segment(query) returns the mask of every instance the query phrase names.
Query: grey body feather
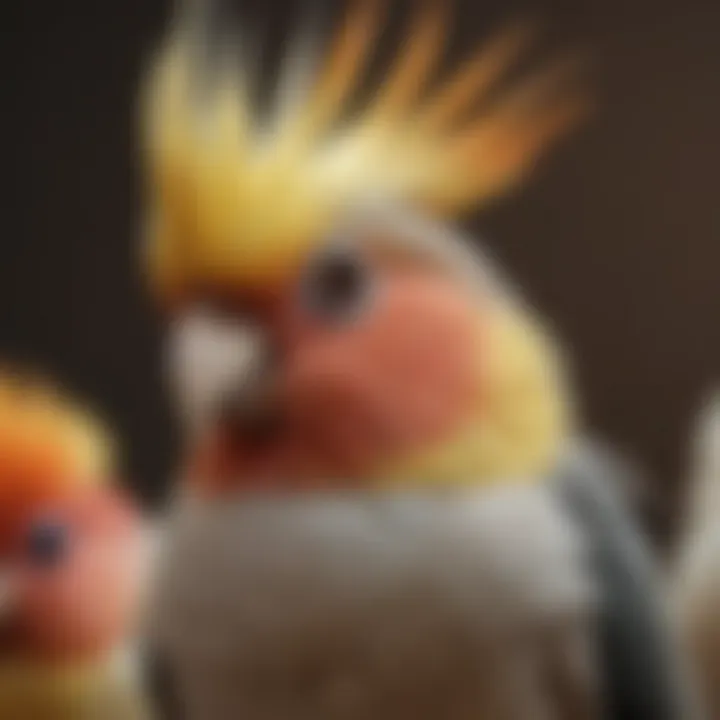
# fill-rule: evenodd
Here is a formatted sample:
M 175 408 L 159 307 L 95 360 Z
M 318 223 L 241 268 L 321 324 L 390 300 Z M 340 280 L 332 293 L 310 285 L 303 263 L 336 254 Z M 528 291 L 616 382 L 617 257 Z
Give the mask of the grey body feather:
M 684 720 L 701 717 L 694 690 L 669 613 L 665 580 L 629 511 L 628 497 L 622 490 L 633 485 L 631 470 L 617 457 L 596 445 L 578 444 L 557 473 L 559 495 L 578 524 L 584 528 L 584 536 L 588 545 L 591 572 L 598 582 L 599 601 L 598 630 L 598 665 L 601 669 L 601 686 L 606 717 L 616 720 Z
M 153 640 L 170 670 L 186 720 L 223 720 L 240 717 L 256 720 L 433 719 L 534 720 L 604 718 L 615 720 L 685 720 L 695 716 L 681 664 L 664 616 L 661 579 L 617 489 L 622 466 L 593 447 L 582 446 L 548 482 L 430 494 L 349 495 L 253 499 L 213 505 L 186 500 L 178 504 L 169 532 L 155 607 Z
M 578 531 L 544 486 L 518 486 L 431 496 L 412 495 L 251 500 L 213 506 L 187 502 L 177 511 L 160 584 L 155 621 L 155 642 L 170 666 L 189 720 L 228 720 L 240 717 L 262 720 L 424 718 L 510 720 L 595 717 L 596 701 L 591 659 L 594 595 Z

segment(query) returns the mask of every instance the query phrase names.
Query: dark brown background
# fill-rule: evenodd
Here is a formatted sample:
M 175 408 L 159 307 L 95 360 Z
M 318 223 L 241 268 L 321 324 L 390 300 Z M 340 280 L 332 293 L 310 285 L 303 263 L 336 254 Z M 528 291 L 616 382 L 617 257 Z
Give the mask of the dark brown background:
M 521 193 L 472 222 L 573 347 L 590 423 L 597 431 L 637 456 L 665 484 L 672 485 L 679 476 L 687 427 L 704 390 L 720 377 L 720 19 L 720 3 L 712 0 L 578 0 L 533 5 L 481 0 L 458 3 L 462 20 L 452 43 L 452 55 L 461 53 L 515 10 L 531 8 L 546 24 L 549 47 L 579 44 L 592 50 L 600 109 L 593 122 L 556 152 Z M 17 2 L 2 25 L 10 96 L 3 111 L 9 192 L 5 197 L 0 280 L 0 354 L 40 366 L 94 401 L 117 426 L 127 451 L 130 477 L 149 499 L 161 497 L 172 465 L 174 434 L 161 383 L 159 328 L 136 268 L 138 208 L 133 150 L 133 103 L 142 60 L 163 26 L 170 4 L 152 0 Z M 245 2 L 274 47 L 281 43 L 283 23 L 293 25 L 299 3 Z

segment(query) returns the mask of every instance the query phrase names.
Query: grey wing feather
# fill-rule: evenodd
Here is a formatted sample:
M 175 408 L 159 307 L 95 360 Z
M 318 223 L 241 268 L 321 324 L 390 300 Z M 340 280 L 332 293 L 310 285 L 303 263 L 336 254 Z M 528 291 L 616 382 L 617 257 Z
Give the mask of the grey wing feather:
M 595 447 L 585 444 L 576 448 L 560 472 L 558 480 L 561 497 L 584 530 L 591 547 L 593 570 L 598 579 L 601 595 L 600 624 L 602 687 L 608 717 L 614 720 L 685 720 L 696 715 L 686 673 L 665 606 L 666 589 L 649 547 L 633 520 L 619 489 L 626 480 L 616 478 L 624 465 Z

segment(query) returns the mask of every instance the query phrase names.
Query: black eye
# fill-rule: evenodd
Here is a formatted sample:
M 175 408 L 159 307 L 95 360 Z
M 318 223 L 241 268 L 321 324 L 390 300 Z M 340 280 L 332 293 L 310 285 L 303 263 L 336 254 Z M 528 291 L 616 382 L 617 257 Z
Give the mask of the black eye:
M 32 527 L 27 540 L 27 552 L 33 563 L 46 567 L 56 566 L 64 557 L 68 546 L 68 532 L 66 527 L 59 522 L 43 521 Z
M 361 257 L 350 250 L 336 250 L 327 251 L 313 262 L 303 279 L 302 292 L 304 305 L 314 316 L 333 321 L 345 321 L 355 319 L 365 308 L 371 294 L 373 284 L 370 269 Z

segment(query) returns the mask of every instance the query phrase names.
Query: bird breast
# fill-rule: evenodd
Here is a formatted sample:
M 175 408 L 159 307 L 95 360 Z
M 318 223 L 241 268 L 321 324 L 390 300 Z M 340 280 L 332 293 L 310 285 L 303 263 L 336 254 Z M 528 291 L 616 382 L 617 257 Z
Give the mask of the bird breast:
M 583 542 L 547 487 L 523 485 L 439 494 L 312 495 L 216 501 L 185 500 L 176 508 L 163 554 L 153 616 L 154 641 L 171 667 L 191 716 L 217 720 L 245 715 L 255 720 L 277 718 L 382 718 L 381 708 L 393 718 L 464 718 L 468 708 L 486 708 L 488 718 L 524 717 L 508 708 L 518 700 L 532 641 L 549 627 L 591 611 L 593 588 L 585 571 Z

